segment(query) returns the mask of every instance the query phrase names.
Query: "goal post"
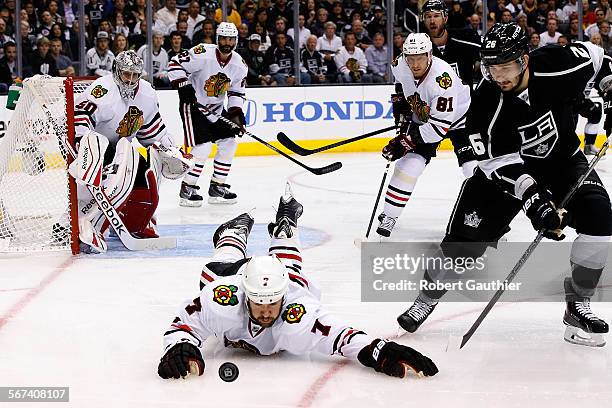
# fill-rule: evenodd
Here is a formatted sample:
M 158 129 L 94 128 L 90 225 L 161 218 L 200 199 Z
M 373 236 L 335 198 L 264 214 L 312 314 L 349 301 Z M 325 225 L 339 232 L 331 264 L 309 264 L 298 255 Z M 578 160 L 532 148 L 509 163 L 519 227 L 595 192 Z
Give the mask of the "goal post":
M 75 181 L 68 173 L 68 167 L 73 159 L 69 151 L 75 149 L 74 112 L 74 99 L 91 83 L 91 79 L 61 78 L 38 75 L 23 81 L 23 86 L 16 108 L 11 117 L 5 137 L 0 140 L 0 252 L 23 252 L 61 250 L 71 250 L 73 254 L 79 253 L 78 226 L 78 210 Z

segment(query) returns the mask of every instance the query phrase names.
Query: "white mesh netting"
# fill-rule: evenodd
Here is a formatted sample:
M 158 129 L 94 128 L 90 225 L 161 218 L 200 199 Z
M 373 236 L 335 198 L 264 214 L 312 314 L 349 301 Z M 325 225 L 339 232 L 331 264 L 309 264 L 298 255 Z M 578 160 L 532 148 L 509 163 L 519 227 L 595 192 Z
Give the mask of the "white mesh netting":
M 70 249 L 71 239 L 70 207 L 71 205 L 68 184 L 67 161 L 67 152 L 64 144 L 67 139 L 66 92 L 63 78 L 54 78 L 46 76 L 35 76 L 24 81 L 23 86 L 17 106 L 11 118 L 6 135 L 0 141 L 0 252 L 10 252 Z M 82 92 L 89 82 L 75 82 L 74 93 Z

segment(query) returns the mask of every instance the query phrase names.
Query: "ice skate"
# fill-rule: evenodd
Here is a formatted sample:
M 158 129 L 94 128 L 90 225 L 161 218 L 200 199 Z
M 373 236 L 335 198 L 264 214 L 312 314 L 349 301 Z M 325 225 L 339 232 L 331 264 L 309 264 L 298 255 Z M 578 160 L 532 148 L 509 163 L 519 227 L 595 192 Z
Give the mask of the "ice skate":
M 388 238 L 391 234 L 391 232 L 396 224 L 397 218 L 387 216 L 384 212 L 379 215 L 378 219 L 380 223 L 376 231 L 377 235 Z
M 179 205 L 183 207 L 202 207 L 203 197 L 197 193 L 200 187 L 196 185 L 190 185 L 182 181 L 179 197 L 180 195 L 180 200 Z
M 423 323 L 433 311 L 437 305 L 439 303 L 423 294 L 419 294 L 419 295 L 411 307 L 397 318 L 397 320 L 402 329 L 406 330 L 407 332 L 414 333 Z
M 249 213 L 244 213 L 220 225 L 215 232 L 213 236 L 213 243 L 216 248 L 221 237 L 232 236 L 240 241 L 246 246 L 248 236 L 254 224 L 254 220 Z
M 294 233 L 292 229 L 297 227 L 297 221 L 303 212 L 303 206 L 294 197 L 289 183 L 287 183 L 284 195 L 280 199 L 275 222 L 268 224 L 268 230 L 270 235 L 276 238 L 291 238 Z
M 208 202 L 210 204 L 233 204 L 237 202 L 237 195 L 229 190 L 231 186 L 227 184 L 219 183 L 211 181 L 210 186 L 208 192 L 209 197 Z
M 570 278 L 566 278 L 564 283 L 566 294 L 566 309 L 563 320 L 566 327 L 564 339 L 570 343 L 594 347 L 603 347 L 606 343 L 603 334 L 608 333 L 609 327 L 607 323 L 592 312 L 590 306 L 590 299 L 586 297 L 578 297 L 573 290 Z

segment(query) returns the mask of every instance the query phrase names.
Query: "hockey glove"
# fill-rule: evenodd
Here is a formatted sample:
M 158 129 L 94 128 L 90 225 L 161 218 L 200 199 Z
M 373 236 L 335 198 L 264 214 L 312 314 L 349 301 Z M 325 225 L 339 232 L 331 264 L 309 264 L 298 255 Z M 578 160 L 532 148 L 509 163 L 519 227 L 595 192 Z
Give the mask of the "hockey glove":
M 418 144 L 422 144 L 424 142 L 420 134 L 419 126 L 412 123 L 408 126 L 408 131 L 405 133 L 401 131 L 405 128 L 400 122 L 399 135 L 389 141 L 389 143 L 382 149 L 382 156 L 389 161 L 396 161 L 415 149 Z
M 245 133 L 246 120 L 245 116 L 241 108 L 237 107 L 232 107 L 228 109 L 228 111 L 223 113 L 223 116 L 240 126 L 240 129 L 234 129 L 233 131 L 236 136 L 240 137 Z
M 200 350 L 192 344 L 187 342 L 182 342 L 170 348 L 161 359 L 158 368 L 158 375 L 164 379 L 186 377 L 188 373 L 195 374 L 199 376 L 203 374 L 205 366 Z
M 175 88 L 178 89 L 179 99 L 182 102 L 188 104 L 196 104 L 197 102 L 196 94 L 195 90 L 191 84 L 185 79 L 181 81 L 174 84 Z
M 544 230 L 544 237 L 558 241 L 563 240 L 565 237 L 561 230 L 565 227 L 566 223 L 564 221 L 563 212 L 556 209 L 551 195 L 547 190 L 543 190 L 534 184 L 527 189 L 523 195 L 523 210 L 530 219 L 533 227 L 536 231 Z
M 409 104 L 405 98 L 403 93 L 396 93 L 391 95 L 391 99 L 393 114 L 395 121 L 396 125 L 400 123 L 401 114 L 405 117 L 410 117 L 412 113 L 411 108 Z
M 373 368 L 378 372 L 382 372 L 387 375 L 402 378 L 406 376 L 408 368 L 412 369 L 418 376 L 432 376 L 438 373 L 438 369 L 432 360 L 412 348 L 398 344 L 394 342 L 379 339 L 375 339 L 371 344 L 365 347 L 359 352 L 358 357 L 359 362 L 367 367 Z

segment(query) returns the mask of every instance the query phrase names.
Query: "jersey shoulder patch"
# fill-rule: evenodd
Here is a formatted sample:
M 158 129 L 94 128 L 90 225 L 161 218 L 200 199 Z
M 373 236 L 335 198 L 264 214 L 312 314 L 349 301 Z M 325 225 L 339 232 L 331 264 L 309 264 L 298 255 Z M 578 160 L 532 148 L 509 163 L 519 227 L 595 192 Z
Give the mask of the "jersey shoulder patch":
M 239 303 L 237 295 L 238 287 L 234 285 L 230 284 L 228 285 L 220 285 L 214 288 L 212 292 L 213 296 L 213 301 L 218 304 L 224 306 L 234 306 Z
M 445 90 L 451 87 L 452 85 L 452 79 L 449 73 L 448 72 L 444 72 L 439 76 L 437 76 L 435 80 L 441 88 Z
M 391 66 L 396 67 L 397 67 L 400 59 L 402 55 L 401 53 L 400 55 L 399 55 L 395 58 L 392 60 L 391 65 Z
M 107 89 L 100 84 L 98 84 L 91 90 L 91 94 L 94 98 L 98 99 L 103 97 L 104 96 L 108 93 L 108 89 Z
M 287 306 L 285 310 L 282 314 L 282 320 L 290 324 L 299 323 L 304 315 L 307 313 L 305 308 L 303 304 L 297 303 L 292 303 Z
M 206 52 L 206 48 L 205 48 L 204 44 L 198 44 L 192 48 L 193 53 L 197 55 L 198 54 L 202 54 Z

